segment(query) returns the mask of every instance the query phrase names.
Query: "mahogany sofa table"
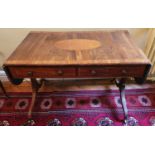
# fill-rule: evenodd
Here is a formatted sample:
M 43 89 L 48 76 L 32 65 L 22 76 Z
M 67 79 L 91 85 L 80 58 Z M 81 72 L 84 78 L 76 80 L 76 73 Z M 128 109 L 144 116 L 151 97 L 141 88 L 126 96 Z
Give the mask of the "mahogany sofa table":
M 121 102 L 123 107 L 125 119 L 124 118 L 125 123 L 128 119 L 128 111 L 126 103 L 125 94 L 125 82 L 127 78 L 133 77 L 138 84 L 142 84 L 145 80 L 150 69 L 151 65 L 150 61 L 146 57 L 141 49 L 138 48 L 132 39 L 127 31 L 115 31 L 111 32 L 105 31 L 88 31 L 82 32 L 31 32 L 16 49 L 9 58 L 5 61 L 4 65 L 4 69 L 9 79 L 12 83 L 17 85 L 21 83 L 24 78 L 30 78 L 32 85 L 32 100 L 28 115 L 29 118 L 31 118 L 33 108 L 35 103 L 36 95 L 42 83 L 37 80 L 37 78 L 43 79 L 46 78 L 104 78 L 115 79 L 116 84 L 120 90 L 120 94 Z

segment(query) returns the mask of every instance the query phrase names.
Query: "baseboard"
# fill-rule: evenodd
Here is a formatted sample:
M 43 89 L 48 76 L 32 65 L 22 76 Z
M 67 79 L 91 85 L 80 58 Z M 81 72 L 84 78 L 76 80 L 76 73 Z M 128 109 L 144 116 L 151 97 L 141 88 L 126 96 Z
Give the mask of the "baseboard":
M 0 70 L 0 80 L 4 81 L 8 81 L 8 79 L 4 71 L 2 70 Z
M 0 76 L 6 76 L 5 72 L 2 70 L 0 70 Z

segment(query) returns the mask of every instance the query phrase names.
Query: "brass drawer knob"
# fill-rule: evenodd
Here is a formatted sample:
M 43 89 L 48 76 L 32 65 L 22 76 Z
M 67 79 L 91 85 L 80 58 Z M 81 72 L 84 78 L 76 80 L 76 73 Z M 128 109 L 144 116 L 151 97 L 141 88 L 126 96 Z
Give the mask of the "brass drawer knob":
M 29 72 L 26 74 L 30 77 L 33 76 L 33 72 Z
M 65 73 L 61 70 L 58 70 L 57 74 L 61 76 Z
M 96 75 L 98 73 L 94 70 L 92 70 L 91 73 L 92 75 Z

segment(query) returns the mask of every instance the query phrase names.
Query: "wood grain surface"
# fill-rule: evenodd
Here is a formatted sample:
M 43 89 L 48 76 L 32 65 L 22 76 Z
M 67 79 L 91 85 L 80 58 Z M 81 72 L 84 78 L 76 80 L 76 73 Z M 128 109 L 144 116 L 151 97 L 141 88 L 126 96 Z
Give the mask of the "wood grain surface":
M 71 65 L 114 65 L 118 64 L 122 65 L 129 64 L 127 65 L 136 64 L 150 64 L 149 60 L 147 59 L 142 50 L 138 48 L 131 37 L 127 31 L 116 31 L 112 32 L 104 31 L 91 31 L 87 32 L 31 32 L 24 40 L 16 49 L 9 58 L 5 61 L 4 66 L 40 66 Z

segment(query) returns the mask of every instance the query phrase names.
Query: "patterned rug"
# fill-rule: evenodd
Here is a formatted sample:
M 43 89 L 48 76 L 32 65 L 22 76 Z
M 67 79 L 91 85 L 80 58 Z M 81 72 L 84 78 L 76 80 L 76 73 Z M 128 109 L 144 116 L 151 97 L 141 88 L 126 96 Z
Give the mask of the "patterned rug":
M 39 93 L 37 98 L 37 102 L 34 108 L 32 120 L 27 120 L 27 113 L 31 100 L 31 93 L 12 93 L 8 94 L 11 96 L 8 100 L 4 97 L 0 97 L 0 125 L 4 126 L 8 125 L 13 126 L 29 125 L 30 126 L 36 125 L 37 126 L 55 126 L 59 125 L 64 126 L 109 126 L 107 125 L 116 126 L 120 126 L 124 125 L 123 120 L 123 111 L 120 102 L 119 92 L 116 90 L 103 90 L 105 91 L 97 90 L 93 90 L 89 91 L 72 91 L 44 93 Z M 135 125 L 142 126 L 150 126 L 155 125 L 155 88 L 150 88 L 148 89 L 132 89 L 126 90 L 126 94 L 127 104 L 129 111 L 129 115 L 130 117 L 126 125 L 135 126 Z

